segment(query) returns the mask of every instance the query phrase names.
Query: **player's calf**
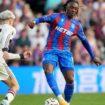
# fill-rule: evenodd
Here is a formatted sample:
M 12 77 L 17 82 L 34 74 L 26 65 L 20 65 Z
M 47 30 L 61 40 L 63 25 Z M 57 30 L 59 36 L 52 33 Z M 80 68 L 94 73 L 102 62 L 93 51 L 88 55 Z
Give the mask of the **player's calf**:
M 18 90 L 19 90 L 19 85 L 13 74 L 11 74 L 11 78 L 10 76 L 7 80 L 4 80 L 3 82 L 8 85 L 9 89 L 5 97 L 2 101 L 3 103 L 7 103 L 10 104 L 14 99 Z M 10 71 L 10 73 L 11 73 L 11 72 Z

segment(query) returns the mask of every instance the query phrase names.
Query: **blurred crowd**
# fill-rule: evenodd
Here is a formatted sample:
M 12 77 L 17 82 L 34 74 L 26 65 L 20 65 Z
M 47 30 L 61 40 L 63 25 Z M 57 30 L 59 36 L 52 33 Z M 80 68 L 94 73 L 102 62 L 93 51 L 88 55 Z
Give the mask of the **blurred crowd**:
M 34 29 L 29 29 L 28 25 L 27 27 L 27 22 L 35 18 L 40 17 L 44 15 L 51 14 L 57 12 L 63 12 L 64 10 L 63 6 L 67 0 L 41 0 L 40 3 L 43 3 L 43 7 L 42 4 L 37 3 L 36 4 L 37 0 L 0 0 L 0 12 L 4 10 L 8 9 L 14 12 L 16 16 L 15 22 L 14 23 L 14 27 L 15 27 L 17 32 L 15 37 L 13 41 L 11 42 L 10 47 L 10 51 L 16 53 L 21 53 L 25 51 L 26 50 L 31 50 L 32 52 L 32 58 L 28 59 L 25 61 L 8 61 L 8 64 L 11 65 L 15 66 L 24 65 L 34 65 L 41 66 L 42 64 L 42 59 L 45 48 L 49 25 L 46 23 L 42 23 L 35 26 Z M 103 64 L 105 64 L 105 1 L 103 0 L 78 0 L 78 1 L 80 5 L 78 17 L 77 17 L 80 21 L 83 26 L 85 34 L 96 56 L 97 56 L 101 59 Z M 81 41 L 76 37 L 72 39 L 72 43 L 71 50 L 73 54 L 74 59 L 74 63 L 78 65 L 87 65 L 92 64 L 91 59 L 89 55 L 81 43 Z M 41 6 L 39 10 L 38 12 L 38 6 Z M 32 8 L 34 7 L 34 3 L 37 8 Z M 53 2 L 53 3 L 50 2 L 54 1 Z

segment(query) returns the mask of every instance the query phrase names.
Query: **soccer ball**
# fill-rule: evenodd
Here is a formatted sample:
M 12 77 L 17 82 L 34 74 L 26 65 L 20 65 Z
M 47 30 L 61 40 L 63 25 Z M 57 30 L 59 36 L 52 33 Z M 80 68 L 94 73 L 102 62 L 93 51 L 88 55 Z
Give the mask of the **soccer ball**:
M 59 105 L 59 103 L 57 99 L 53 98 L 49 98 L 45 100 L 45 105 Z

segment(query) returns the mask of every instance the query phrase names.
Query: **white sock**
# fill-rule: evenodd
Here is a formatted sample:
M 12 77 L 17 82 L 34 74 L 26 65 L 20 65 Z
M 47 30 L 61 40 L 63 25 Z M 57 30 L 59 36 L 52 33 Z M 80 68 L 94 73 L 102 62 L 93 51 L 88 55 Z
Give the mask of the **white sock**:
M 64 99 L 62 95 L 58 95 L 57 97 L 59 101 L 63 99 Z
M 8 103 L 11 103 L 14 98 L 14 95 L 11 93 L 7 93 L 5 99 L 6 101 L 7 99 Z

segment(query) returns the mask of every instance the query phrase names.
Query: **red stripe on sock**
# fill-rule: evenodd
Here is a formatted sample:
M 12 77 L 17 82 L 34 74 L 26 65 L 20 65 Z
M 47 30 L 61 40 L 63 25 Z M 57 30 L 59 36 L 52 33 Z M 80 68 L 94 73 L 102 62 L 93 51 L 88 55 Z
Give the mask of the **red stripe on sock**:
M 8 90 L 8 93 L 12 93 L 15 97 L 16 94 L 16 91 L 12 90 Z

